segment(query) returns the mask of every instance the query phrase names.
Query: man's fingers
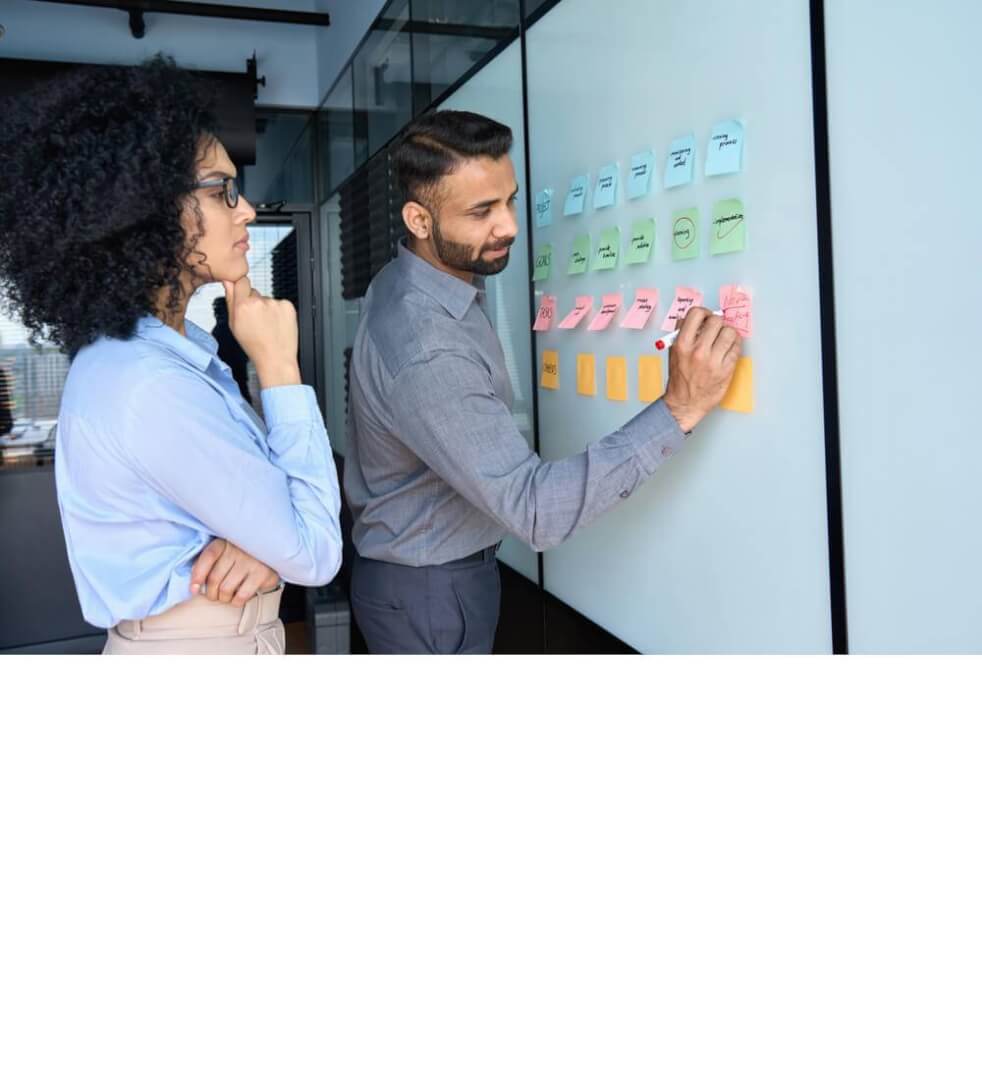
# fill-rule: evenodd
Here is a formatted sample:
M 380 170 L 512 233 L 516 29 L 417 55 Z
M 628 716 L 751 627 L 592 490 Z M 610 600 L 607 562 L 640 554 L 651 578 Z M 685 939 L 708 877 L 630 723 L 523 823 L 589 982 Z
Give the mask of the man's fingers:
M 217 598 L 220 602 L 228 603 L 232 602 L 241 586 L 248 578 L 248 573 L 239 567 L 234 567 L 223 580 L 218 591 Z
M 232 604 L 237 607 L 242 607 L 260 591 L 262 583 L 261 580 L 262 575 L 261 572 L 252 572 L 243 579 L 231 601 Z
M 226 548 L 226 540 L 216 538 L 210 542 L 197 557 L 192 569 L 191 582 L 191 592 L 196 595 L 200 590 L 201 585 L 205 583 L 215 563 L 222 555 Z
M 231 552 L 227 548 L 225 553 L 215 563 L 206 582 L 206 590 L 208 598 L 216 601 L 220 599 L 220 593 L 226 578 L 234 569 L 236 560 Z
M 734 328 L 723 325 L 716 337 L 712 347 L 712 358 L 720 363 L 724 362 L 730 350 L 735 346 L 739 348 L 741 341 L 740 336 Z
M 708 309 L 701 307 L 692 307 L 684 317 L 679 327 L 679 334 L 675 344 L 681 347 L 681 351 L 690 351 L 694 346 L 702 323 L 712 315 Z

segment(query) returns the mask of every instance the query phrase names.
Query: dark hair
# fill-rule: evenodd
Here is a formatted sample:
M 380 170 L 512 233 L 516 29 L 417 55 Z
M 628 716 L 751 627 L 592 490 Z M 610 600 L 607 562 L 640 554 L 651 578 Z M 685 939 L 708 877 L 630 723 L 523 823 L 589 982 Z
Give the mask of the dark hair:
M 215 124 L 201 80 L 160 56 L 135 67 L 82 66 L 35 89 L 6 100 L 0 119 L 0 161 L 4 162 L 0 191 L 0 288 L 35 338 L 47 335 L 70 355 L 100 336 L 128 338 L 140 317 L 152 312 L 162 289 L 168 310 L 179 311 L 182 300 L 179 282 L 199 236 L 186 238 L 180 219 L 185 198 L 194 188 L 202 138 L 213 136 Z
M 457 169 L 464 160 L 479 157 L 500 158 L 511 152 L 513 136 L 510 128 L 488 117 L 464 111 L 442 110 L 425 114 L 409 124 L 393 154 L 393 164 L 404 201 L 413 200 L 433 208 L 436 190 L 441 180 Z

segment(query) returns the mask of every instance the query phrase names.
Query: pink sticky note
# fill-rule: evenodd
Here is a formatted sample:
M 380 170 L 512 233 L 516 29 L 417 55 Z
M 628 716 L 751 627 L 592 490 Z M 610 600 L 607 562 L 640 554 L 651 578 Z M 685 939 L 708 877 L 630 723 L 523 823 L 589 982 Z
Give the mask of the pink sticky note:
M 744 339 L 752 334 L 752 300 L 750 294 L 739 285 L 725 285 L 720 288 L 720 308 L 723 313 L 724 323 L 734 328 Z
M 533 328 L 534 331 L 546 331 L 552 328 L 556 310 L 557 298 L 554 296 L 546 296 L 542 299 Z
M 600 310 L 588 326 L 588 331 L 601 331 L 607 328 L 621 308 L 623 299 L 621 294 L 605 294 L 602 298 L 602 305 Z
M 659 300 L 659 289 L 638 288 L 636 292 L 635 301 L 624 320 L 620 324 L 620 328 L 643 330 L 657 308 Z
M 694 288 L 681 286 L 676 288 L 675 296 L 671 307 L 661 327 L 662 331 L 672 331 L 677 329 L 677 325 L 684 317 L 692 306 L 702 305 L 703 297 L 702 292 Z
M 593 305 L 593 296 L 578 296 L 573 310 L 559 323 L 559 329 L 574 329 L 592 309 Z

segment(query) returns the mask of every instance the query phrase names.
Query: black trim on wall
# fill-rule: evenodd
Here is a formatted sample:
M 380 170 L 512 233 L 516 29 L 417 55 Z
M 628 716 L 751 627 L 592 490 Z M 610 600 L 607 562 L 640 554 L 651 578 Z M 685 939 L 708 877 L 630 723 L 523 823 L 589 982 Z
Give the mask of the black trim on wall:
M 838 399 L 833 247 L 831 213 L 831 185 L 829 155 L 827 79 L 824 0 L 810 0 L 813 105 L 820 313 L 821 325 L 827 507 L 831 621 L 833 654 L 848 654 L 848 627 L 846 593 L 841 453 Z

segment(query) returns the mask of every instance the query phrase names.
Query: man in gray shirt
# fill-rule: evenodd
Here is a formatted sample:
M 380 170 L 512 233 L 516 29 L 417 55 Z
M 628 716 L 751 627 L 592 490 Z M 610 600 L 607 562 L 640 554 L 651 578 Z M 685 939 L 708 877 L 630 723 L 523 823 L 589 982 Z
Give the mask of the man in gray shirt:
M 498 618 L 500 589 L 495 551 L 508 532 L 540 551 L 556 545 L 625 498 L 681 448 L 688 432 L 723 398 L 740 351 L 738 334 L 704 308 L 692 308 L 673 347 L 667 393 L 619 429 L 569 459 L 545 463 L 530 449 L 511 415 L 512 391 L 502 349 L 488 317 L 483 278 L 504 269 L 517 234 L 515 206 L 518 190 L 510 156 L 511 130 L 484 116 L 446 110 L 420 117 L 408 127 L 394 155 L 408 237 L 368 289 L 353 348 L 344 488 L 354 517 L 353 538 L 356 551 L 351 592 L 354 616 L 373 653 L 490 653 Z

